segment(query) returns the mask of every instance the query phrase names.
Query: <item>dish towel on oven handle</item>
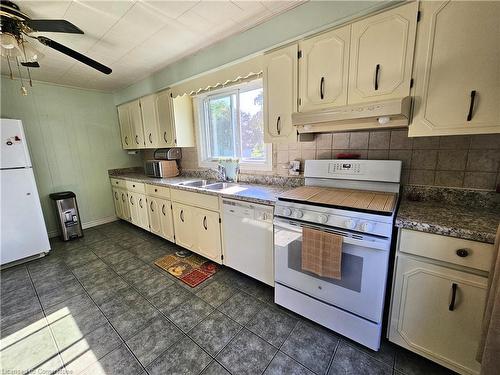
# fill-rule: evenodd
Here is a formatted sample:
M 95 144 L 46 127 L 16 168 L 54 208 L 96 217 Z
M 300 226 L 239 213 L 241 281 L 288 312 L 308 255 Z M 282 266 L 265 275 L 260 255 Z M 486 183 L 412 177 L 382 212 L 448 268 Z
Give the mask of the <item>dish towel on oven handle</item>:
M 310 228 L 304 227 L 303 232 L 301 259 L 301 266 L 303 270 L 311 272 L 320 276 L 336 279 L 341 279 L 341 266 L 342 250 L 343 236 Z

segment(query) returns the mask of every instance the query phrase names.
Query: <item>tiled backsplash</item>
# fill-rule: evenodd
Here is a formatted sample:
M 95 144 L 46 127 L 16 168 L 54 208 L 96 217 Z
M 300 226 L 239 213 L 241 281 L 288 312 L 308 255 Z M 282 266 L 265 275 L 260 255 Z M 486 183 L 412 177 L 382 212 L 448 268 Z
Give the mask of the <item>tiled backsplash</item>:
M 500 134 L 463 136 L 453 136 L 409 138 L 405 129 L 364 132 L 351 132 L 317 135 L 314 141 L 289 144 L 273 144 L 273 171 L 268 173 L 252 172 L 252 174 L 271 174 L 284 176 L 288 174 L 288 163 L 292 160 L 323 159 L 336 158 L 336 154 L 348 152 L 360 154 L 360 158 L 377 159 L 391 159 L 403 161 L 402 181 L 406 184 L 414 184 L 436 186 L 459 187 L 494 190 L 500 182 Z M 198 168 L 196 148 L 185 148 L 180 166 L 187 169 L 194 169 Z

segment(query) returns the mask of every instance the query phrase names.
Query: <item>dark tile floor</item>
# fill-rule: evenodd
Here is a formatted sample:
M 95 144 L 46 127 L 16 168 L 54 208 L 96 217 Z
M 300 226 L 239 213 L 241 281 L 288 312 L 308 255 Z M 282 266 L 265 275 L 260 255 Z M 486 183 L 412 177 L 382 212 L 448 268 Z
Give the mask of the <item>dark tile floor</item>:
M 379 352 L 373 352 L 273 304 L 273 289 L 225 267 L 210 279 L 193 289 L 153 265 L 154 260 L 177 250 L 175 245 L 123 222 L 116 222 L 85 231 L 85 238 L 67 243 L 52 241 L 53 250 L 49 256 L 1 272 L 1 373 L 24 373 L 31 369 L 34 373 L 109 374 L 288 374 L 445 374 L 451 372 L 385 341 Z

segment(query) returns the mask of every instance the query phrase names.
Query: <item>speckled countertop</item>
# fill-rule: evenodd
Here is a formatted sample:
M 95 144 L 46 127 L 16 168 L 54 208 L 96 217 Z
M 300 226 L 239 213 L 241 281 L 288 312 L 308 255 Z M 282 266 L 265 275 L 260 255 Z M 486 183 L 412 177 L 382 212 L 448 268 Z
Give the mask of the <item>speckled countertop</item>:
M 494 243 L 495 236 L 500 220 L 500 210 L 492 208 L 474 208 L 433 201 L 419 201 L 403 200 L 400 204 L 396 219 L 396 226 L 398 227 L 436 234 L 489 243 Z
M 199 178 L 191 177 L 182 177 L 182 176 L 170 178 L 152 178 L 140 173 L 121 173 L 119 174 L 110 175 L 110 178 L 122 179 L 162 186 L 167 186 L 173 188 L 201 193 L 210 195 L 214 195 L 241 200 L 253 203 L 272 205 L 276 202 L 278 196 L 285 191 L 290 189 L 290 187 L 286 187 L 271 185 L 263 185 L 240 183 L 236 186 L 221 190 L 211 190 L 186 186 L 178 185 L 179 183 L 188 181 L 199 180 Z

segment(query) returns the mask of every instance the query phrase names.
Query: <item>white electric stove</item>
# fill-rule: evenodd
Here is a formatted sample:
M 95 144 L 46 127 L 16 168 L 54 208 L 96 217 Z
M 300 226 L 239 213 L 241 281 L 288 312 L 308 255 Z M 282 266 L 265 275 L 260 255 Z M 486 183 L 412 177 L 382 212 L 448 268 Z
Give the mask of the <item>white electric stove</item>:
M 285 193 L 279 197 L 275 207 L 274 222 L 275 292 L 275 302 L 374 350 L 379 350 L 382 328 L 382 318 L 394 219 L 400 185 L 401 161 L 369 160 L 308 160 L 305 164 L 305 186 Z M 302 230 L 307 227 L 343 235 L 341 280 L 322 277 L 301 269 Z

